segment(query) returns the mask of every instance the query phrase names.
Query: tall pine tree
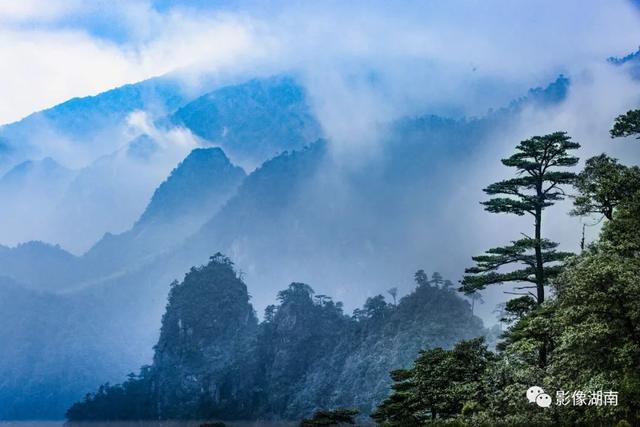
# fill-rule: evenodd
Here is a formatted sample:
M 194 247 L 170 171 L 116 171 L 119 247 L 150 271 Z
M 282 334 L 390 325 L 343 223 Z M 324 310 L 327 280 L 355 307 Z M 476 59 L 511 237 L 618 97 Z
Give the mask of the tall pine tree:
M 559 273 L 559 263 L 572 254 L 555 250 L 558 244 L 542 238 L 542 214 L 545 209 L 566 196 L 561 186 L 572 183 L 577 176 L 565 169 L 576 165 L 579 159 L 569 154 L 569 150 L 575 150 L 581 146 L 572 140 L 565 132 L 557 132 L 543 136 L 535 136 L 520 143 L 516 148 L 516 153 L 501 161 L 504 165 L 516 169 L 516 177 L 489 185 L 484 191 L 491 196 L 498 196 L 482 203 L 488 212 L 514 214 L 519 216 L 530 215 L 533 219 L 534 235 L 519 239 L 506 246 L 488 249 L 484 255 L 473 257 L 477 265 L 467 269 L 462 284 L 461 290 L 469 294 L 493 284 L 508 282 L 524 283 L 524 285 L 516 287 L 517 293 L 531 294 L 536 300 L 537 304 L 542 304 L 545 298 L 545 287 L 551 279 Z M 520 267 L 512 268 L 508 272 L 501 271 L 505 266 L 513 267 L 514 264 Z M 535 289 L 535 294 L 529 291 L 526 289 Z

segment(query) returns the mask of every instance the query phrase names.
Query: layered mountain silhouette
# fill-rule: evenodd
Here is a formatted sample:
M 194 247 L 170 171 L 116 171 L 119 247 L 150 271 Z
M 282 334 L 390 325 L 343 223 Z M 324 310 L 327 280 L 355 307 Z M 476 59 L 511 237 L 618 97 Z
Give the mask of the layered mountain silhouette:
M 423 282 L 398 302 L 387 303 L 382 295 L 371 298 L 352 316 L 344 314 L 341 302 L 335 302 L 328 295 L 316 295 L 309 285 L 297 281 L 278 293 L 278 304 L 267 307 L 263 322 L 259 323 L 249 299 L 247 287 L 229 259 L 216 253 L 206 265 L 191 268 L 182 282 L 172 284 L 151 366 L 142 367 L 139 375 L 132 375 L 121 385 L 105 385 L 72 406 L 67 413 L 71 421 L 211 419 L 299 419 L 325 407 L 353 407 L 367 415 L 387 395 L 390 383 L 388 371 L 409 365 L 421 349 L 437 346 L 450 347 L 459 339 L 472 338 L 485 333 L 478 318 L 472 315 L 469 303 L 444 283 Z
M 68 187 L 77 175 L 77 171 L 66 168 L 50 157 L 38 160 L 27 160 L 16 165 L 0 177 L 0 202 L 3 206 L 0 210 L 0 226 L 3 243 L 20 242 L 37 239 L 48 240 L 53 234 L 48 226 L 48 219 L 53 216 Z
M 91 271 L 113 272 L 129 266 L 137 265 L 156 256 L 160 253 L 169 250 L 197 231 L 235 193 L 245 176 L 245 172 L 239 167 L 232 164 L 220 148 L 200 148 L 192 151 L 157 189 L 147 207 L 140 218 L 129 231 L 118 235 L 107 234 L 82 257 L 90 266 Z
M 80 268 L 80 259 L 64 250 L 59 246 L 53 246 L 37 241 L 31 241 L 12 248 L 0 246 L 0 270 L 3 276 L 12 278 L 19 281 L 31 289 L 41 291 L 58 292 L 70 289 L 78 280 Z
M 251 167 L 257 166 L 283 151 L 300 149 L 319 138 L 322 134 L 318 123 L 307 104 L 304 90 L 290 77 L 274 77 L 262 80 L 252 80 L 244 84 L 223 88 L 200 97 L 177 110 L 170 118 L 171 123 L 185 126 L 196 135 L 221 147 L 237 163 Z
M 175 165 L 195 147 L 221 146 L 233 162 L 252 169 L 284 150 L 301 148 L 317 139 L 320 133 L 319 126 L 310 111 L 303 88 L 290 78 L 278 77 L 256 80 L 206 91 L 212 84 L 203 84 L 200 92 L 186 91 L 169 76 L 118 88 L 93 97 L 74 99 L 55 107 L 32 115 L 18 122 L 0 127 L 0 173 L 21 158 L 37 156 L 41 152 L 56 152 L 69 165 L 84 161 L 72 180 L 68 181 L 55 192 L 37 196 L 48 209 L 36 215 L 22 216 L 20 223 L 0 222 L 0 235 L 4 234 L 3 244 L 15 244 L 36 238 L 54 244 L 59 244 L 79 255 L 87 250 L 106 233 L 118 234 L 128 230 L 143 212 L 154 191 Z M 31 209 L 33 204 L 16 198 L 11 208 L 18 212 Z M 53 183 L 56 178 L 53 170 L 46 179 Z M 18 183 L 12 187 L 20 191 L 25 188 Z M 30 234 L 30 230 L 47 231 Z
M 175 79 L 169 76 L 150 79 L 139 83 L 127 85 L 107 91 L 98 95 L 73 99 L 48 109 L 34 113 L 17 122 L 5 125 L 0 127 L 0 139 L 12 152 L 11 160 L 42 156 L 41 152 L 50 147 L 56 141 L 68 143 L 84 154 L 83 146 L 89 152 L 93 152 L 95 157 L 107 154 L 115 149 L 125 130 L 127 116 L 134 111 L 143 110 L 161 114 L 166 114 L 185 104 L 190 98 Z M 0 152 L 0 173 L 3 166 L 10 165 L 9 156 Z
M 130 267 L 138 266 L 177 246 L 216 213 L 225 202 L 233 195 L 245 176 L 245 171 L 232 164 L 220 148 L 200 148 L 192 151 L 157 189 L 143 214 L 130 230 L 119 234 L 107 234 L 82 256 L 75 256 L 59 247 L 36 241 L 18 245 L 14 248 L 0 247 L 0 271 L 31 288 L 44 291 L 57 292 L 81 287 L 86 282 L 110 276 Z
M 362 167 L 354 167 L 333 155 L 333 141 L 320 139 L 293 80 L 280 78 L 236 86 L 194 101 L 196 107 L 187 105 L 156 126 L 167 129 L 176 124 L 195 127 L 193 132 L 221 148 L 194 149 L 150 196 L 126 231 L 105 236 L 82 257 L 70 256 L 58 248 L 38 243 L 16 248 L 0 248 L 0 308 L 5 316 L 0 332 L 0 341 L 12 348 L 11 357 L 0 359 L 0 418 L 60 418 L 69 405 L 104 381 L 117 382 L 134 368 L 150 363 L 171 283 L 194 265 L 204 264 L 216 251 L 228 254 L 246 278 L 254 307 L 260 312 L 290 282 L 308 282 L 320 293 L 353 302 L 380 293 L 403 277 L 408 279 L 416 268 L 444 256 L 427 236 L 436 235 L 442 219 L 451 214 L 449 197 L 441 183 L 455 181 L 457 175 L 492 138 L 495 130 L 514 126 L 523 107 L 545 108 L 563 101 L 569 82 L 563 78 L 546 88 L 533 91 L 510 106 L 475 119 L 450 119 L 429 115 L 403 118 L 392 124 L 381 137 L 375 155 Z M 155 157 L 156 137 L 141 137 L 118 151 L 119 155 L 145 163 Z M 244 162 L 260 162 L 259 166 L 245 177 L 228 150 Z M 446 237 L 456 244 L 464 245 L 466 229 L 462 226 Z M 39 257 L 64 260 L 54 264 L 63 271 L 49 270 Z M 465 253 L 445 254 L 452 264 L 460 263 Z M 6 267 L 11 263 L 33 268 Z

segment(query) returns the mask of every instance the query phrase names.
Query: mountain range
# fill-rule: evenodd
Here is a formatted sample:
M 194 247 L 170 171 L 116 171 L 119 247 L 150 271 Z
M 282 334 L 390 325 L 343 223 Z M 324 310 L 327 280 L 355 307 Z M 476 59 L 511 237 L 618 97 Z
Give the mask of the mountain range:
M 73 402 L 105 381 L 118 382 L 128 372 L 151 361 L 170 284 L 195 265 L 202 264 L 219 251 L 234 259 L 241 276 L 246 278 L 254 307 L 260 311 L 273 301 L 275 291 L 292 282 L 308 282 L 319 291 L 353 303 L 366 296 L 373 296 L 402 279 L 407 292 L 410 273 L 425 263 L 444 259 L 428 236 L 441 236 L 436 227 L 451 212 L 445 207 L 449 196 L 440 184 L 451 180 L 492 138 L 496 130 L 512 127 L 524 109 L 551 108 L 564 100 L 570 83 L 564 76 L 546 87 L 535 90 L 508 106 L 479 118 L 451 119 L 428 115 L 403 118 L 392 123 L 381 137 L 378 152 L 365 166 L 351 167 L 333 154 L 333 141 L 325 138 L 304 97 L 304 89 L 290 77 L 274 77 L 220 89 L 179 106 L 185 100 L 168 89 L 150 91 L 163 99 L 162 108 L 176 110 L 153 121 L 152 131 L 129 138 L 123 147 L 103 155 L 81 170 L 69 170 L 43 159 L 42 163 L 71 181 L 57 206 L 64 205 L 61 216 L 71 218 L 70 229 L 95 237 L 97 229 L 83 229 L 83 214 L 115 216 L 129 194 L 138 194 L 132 219 L 120 219 L 123 228 L 96 238 L 84 255 L 72 255 L 58 246 L 35 242 L 0 249 L 0 310 L 4 318 L 0 331 L 0 341 L 12 349 L 0 361 L 0 419 L 59 418 Z M 164 158 L 163 165 L 180 153 L 185 153 L 155 185 L 146 200 L 137 192 L 127 192 L 135 173 L 120 173 L 125 166 L 153 164 L 159 151 L 168 151 L 169 132 L 187 133 L 196 146 L 185 145 Z M 113 91 L 82 115 L 89 121 L 102 113 L 118 123 L 140 105 L 143 90 L 128 86 L 123 92 Z M 70 119 L 66 112 L 81 113 L 85 100 L 74 100 L 56 113 L 46 112 L 0 131 L 1 138 L 12 141 L 11 150 L 17 150 L 20 130 L 42 119 L 60 117 L 59 131 L 91 132 L 91 125 Z M 84 191 L 110 192 L 98 185 L 114 186 L 108 178 L 115 178 L 118 197 L 106 204 L 102 198 L 74 215 L 69 213 L 92 197 Z M 463 245 L 463 227 L 447 238 Z M 445 254 L 451 264 L 459 264 L 463 254 Z M 9 182 L 21 169 L 14 169 L 4 176 Z M 132 101 L 120 99 L 130 90 Z M 23 166 L 27 176 L 35 168 Z M 124 112 L 116 104 L 128 106 Z
M 289 77 L 276 77 L 225 86 L 199 96 L 185 94 L 185 89 L 171 77 L 153 79 L 115 89 L 93 97 L 74 99 L 53 108 L 31 115 L 18 122 L 0 127 L 0 140 L 5 148 L 0 151 L 0 174 L 4 169 L 6 178 L 20 174 L 33 183 L 22 198 L 2 196 L 12 200 L 9 208 L 0 212 L 0 233 L 3 237 L 2 244 L 15 244 L 30 240 L 41 240 L 62 246 L 78 255 L 85 252 L 106 233 L 118 234 L 127 231 L 141 215 L 157 187 L 169 173 L 194 147 L 221 146 L 234 163 L 253 168 L 284 150 L 301 148 L 320 137 L 320 129 L 307 104 L 304 89 Z M 72 169 L 69 174 L 73 179 L 61 183 L 53 171 L 45 176 L 25 167 L 19 160 L 56 154 L 56 161 Z M 55 182 L 59 183 L 54 192 L 49 187 Z M 52 162 L 50 156 L 39 162 Z

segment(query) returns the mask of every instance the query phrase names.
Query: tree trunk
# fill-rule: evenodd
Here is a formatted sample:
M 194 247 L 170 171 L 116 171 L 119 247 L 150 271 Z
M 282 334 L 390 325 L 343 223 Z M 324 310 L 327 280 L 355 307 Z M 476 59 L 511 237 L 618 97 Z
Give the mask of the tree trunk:
M 542 252 L 541 224 L 542 216 L 541 207 L 536 208 L 535 223 L 535 240 L 534 244 L 536 261 L 536 266 L 535 270 L 537 294 L 537 300 L 538 306 L 544 302 L 544 274 Z
M 542 237 L 541 233 L 542 219 L 542 208 L 544 201 L 544 195 L 542 192 L 542 181 L 537 186 L 538 205 L 535 212 L 535 243 L 534 243 L 536 262 L 536 270 L 535 268 L 537 295 L 537 304 L 540 305 L 544 302 L 545 297 L 544 292 L 545 279 L 544 274 L 544 267 L 542 253 Z M 539 350 L 539 367 L 544 368 L 547 364 L 547 341 L 543 338 L 542 344 Z

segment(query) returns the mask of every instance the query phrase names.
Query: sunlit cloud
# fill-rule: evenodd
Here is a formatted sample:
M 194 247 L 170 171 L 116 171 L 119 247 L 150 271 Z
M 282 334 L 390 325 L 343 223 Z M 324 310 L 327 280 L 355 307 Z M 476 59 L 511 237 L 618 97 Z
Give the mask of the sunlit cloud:
M 584 64 L 635 49 L 640 37 L 638 9 L 629 1 L 591 2 L 570 1 L 559 3 L 544 0 L 524 3 L 494 0 L 486 2 L 303 2 L 270 2 L 268 7 L 258 2 L 244 2 L 233 8 L 197 7 L 207 2 L 171 2 L 158 9 L 152 1 L 81 2 L 74 0 L 28 0 L 17 2 L 0 2 L 0 93 L 11 101 L 0 106 L 0 123 L 5 123 L 72 97 L 91 95 L 112 87 L 200 64 L 200 68 L 211 72 L 223 67 L 262 68 L 277 71 L 297 70 L 310 75 L 310 81 L 320 80 L 327 69 L 343 75 L 345 71 L 376 73 L 385 85 L 381 86 L 397 105 L 428 107 L 446 104 L 448 111 L 460 114 L 478 114 L 528 87 Z
M 93 35 L 85 29 L 61 26 L 47 27 L 0 24 L 0 92 L 5 101 L 0 106 L 0 124 L 17 120 L 33 112 L 55 105 L 73 97 L 93 95 L 124 84 L 135 82 L 201 63 L 212 71 L 236 61 L 244 60 L 262 52 L 256 48 L 255 35 L 250 23 L 235 16 L 221 15 L 198 17 L 176 12 L 161 16 L 152 11 L 139 11 L 141 16 L 127 15 L 132 27 L 150 25 L 154 28 L 133 36 L 131 41 L 120 43 Z M 21 23 L 22 19 L 28 17 L 31 9 L 4 10 L 5 17 L 10 14 L 13 24 Z M 48 15 L 44 12 L 33 19 Z M 52 9 L 51 14 L 60 12 Z
M 30 21 L 43 22 L 51 21 L 62 17 L 78 10 L 82 5 L 81 1 L 77 0 L 58 1 L 54 0 L 22 0 L 18 1 L 4 0 L 0 2 L 0 23 L 5 24 L 17 24 Z

